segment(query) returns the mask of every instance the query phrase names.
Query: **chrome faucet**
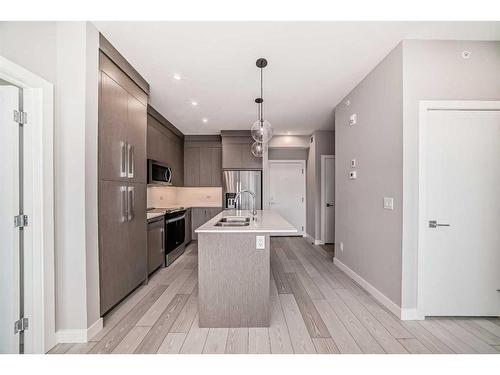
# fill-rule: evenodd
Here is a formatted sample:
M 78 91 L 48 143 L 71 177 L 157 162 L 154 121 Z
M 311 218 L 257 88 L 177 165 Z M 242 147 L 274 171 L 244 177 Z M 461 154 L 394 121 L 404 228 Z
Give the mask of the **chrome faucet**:
M 252 206 L 252 210 L 253 220 L 257 219 L 256 218 L 257 212 L 255 208 L 256 197 L 254 193 L 248 190 L 241 190 L 243 191 L 238 192 L 234 199 L 235 202 L 237 202 L 239 198 L 240 200 L 240 206 L 241 204 L 241 200 L 240 196 L 244 193 L 247 193 L 251 195 L 252 197 L 252 201 L 253 205 Z

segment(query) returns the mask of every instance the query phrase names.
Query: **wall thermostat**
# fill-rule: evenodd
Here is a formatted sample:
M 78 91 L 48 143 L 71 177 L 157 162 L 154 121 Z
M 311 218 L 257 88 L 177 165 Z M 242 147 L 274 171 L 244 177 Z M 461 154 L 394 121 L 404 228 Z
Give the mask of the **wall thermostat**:
M 349 125 L 352 126 L 356 124 L 357 122 L 357 114 L 352 114 L 350 117 L 349 121 Z
M 350 171 L 349 174 L 349 179 L 356 179 L 357 177 L 357 171 Z

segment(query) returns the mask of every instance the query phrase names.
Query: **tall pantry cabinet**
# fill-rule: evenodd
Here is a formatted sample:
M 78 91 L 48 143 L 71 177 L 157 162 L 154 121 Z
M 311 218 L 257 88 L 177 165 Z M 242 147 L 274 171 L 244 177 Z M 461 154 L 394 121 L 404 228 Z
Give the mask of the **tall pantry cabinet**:
M 147 163 L 146 154 L 148 85 L 115 49 L 101 35 L 99 58 L 100 69 L 98 142 L 99 146 L 98 179 L 99 260 L 100 280 L 100 308 L 101 316 L 105 314 L 145 280 L 147 276 L 147 234 L 146 203 Z

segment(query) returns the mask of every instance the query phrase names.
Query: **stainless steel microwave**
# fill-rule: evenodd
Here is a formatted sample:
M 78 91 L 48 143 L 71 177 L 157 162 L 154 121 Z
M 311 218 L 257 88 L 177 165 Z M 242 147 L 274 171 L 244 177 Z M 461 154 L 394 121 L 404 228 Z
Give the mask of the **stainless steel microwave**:
M 172 172 L 170 167 L 164 163 L 150 159 L 148 159 L 148 184 L 159 185 L 172 185 Z

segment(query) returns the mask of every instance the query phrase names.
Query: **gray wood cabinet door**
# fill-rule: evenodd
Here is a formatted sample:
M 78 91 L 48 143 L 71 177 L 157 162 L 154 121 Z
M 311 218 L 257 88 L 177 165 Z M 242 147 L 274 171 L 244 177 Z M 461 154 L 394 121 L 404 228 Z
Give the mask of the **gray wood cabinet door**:
M 245 169 L 262 169 L 262 158 L 255 157 L 252 153 L 251 150 L 251 144 L 241 144 L 241 148 L 242 168 Z
M 200 186 L 200 147 L 189 147 L 185 148 L 184 167 L 184 186 Z
M 199 186 L 206 187 L 213 186 L 212 181 L 212 177 L 213 173 L 212 168 L 212 148 L 208 147 L 200 147 L 200 151 L 199 155 L 200 159 L 199 164 L 200 165 L 199 170 Z
M 192 238 L 193 240 L 197 239 L 197 235 L 194 231 L 199 227 L 206 222 L 206 208 L 194 207 L 192 209 Z
M 142 183 L 146 183 L 147 175 L 146 145 L 147 143 L 147 107 L 134 97 L 128 93 L 128 113 L 127 134 L 128 170 L 128 181 Z
M 185 244 L 187 245 L 192 239 L 192 213 L 191 209 L 187 209 L 189 210 L 186 210 L 185 221 Z
M 211 168 L 211 186 L 217 187 L 221 187 L 222 185 L 222 148 L 218 147 L 220 148 L 212 148 L 211 151 L 212 155 L 211 160 L 212 165 Z
M 124 265 L 128 265 L 129 247 L 129 243 L 127 215 L 127 186 L 124 182 L 108 181 L 99 181 L 99 206 L 102 207 L 105 205 L 105 209 L 101 208 L 99 211 L 99 228 L 100 236 L 99 240 L 100 244 L 99 259 L 100 285 L 100 310 L 102 315 L 129 293 L 130 289 L 129 277 L 127 274 L 128 269 L 124 269 Z
M 222 153 L 222 165 L 224 169 L 238 169 L 242 168 L 242 153 L 241 144 L 234 143 L 236 144 L 223 144 Z
M 163 264 L 165 258 L 164 249 L 164 227 L 165 223 L 163 218 L 148 222 L 147 227 L 148 271 L 149 274 L 159 267 Z
M 173 170 L 172 169 L 173 175 L 173 184 L 176 186 L 184 186 L 184 154 L 183 145 L 180 141 L 178 142 L 174 142 L 173 147 L 174 147 Z
M 205 210 L 206 220 L 204 221 L 207 221 L 211 219 L 221 212 L 223 208 L 219 207 L 207 207 Z
M 129 211 L 128 234 L 129 247 L 127 256 L 122 261 L 124 270 L 126 269 L 128 273 L 129 291 L 130 291 L 142 282 L 146 278 L 147 272 L 147 241 L 146 184 L 128 183 L 128 199 Z
M 99 142 L 99 178 L 105 180 L 116 181 L 123 180 L 126 176 L 126 132 L 128 105 L 128 93 L 116 82 L 105 73 L 101 71 L 101 81 L 98 134 Z

